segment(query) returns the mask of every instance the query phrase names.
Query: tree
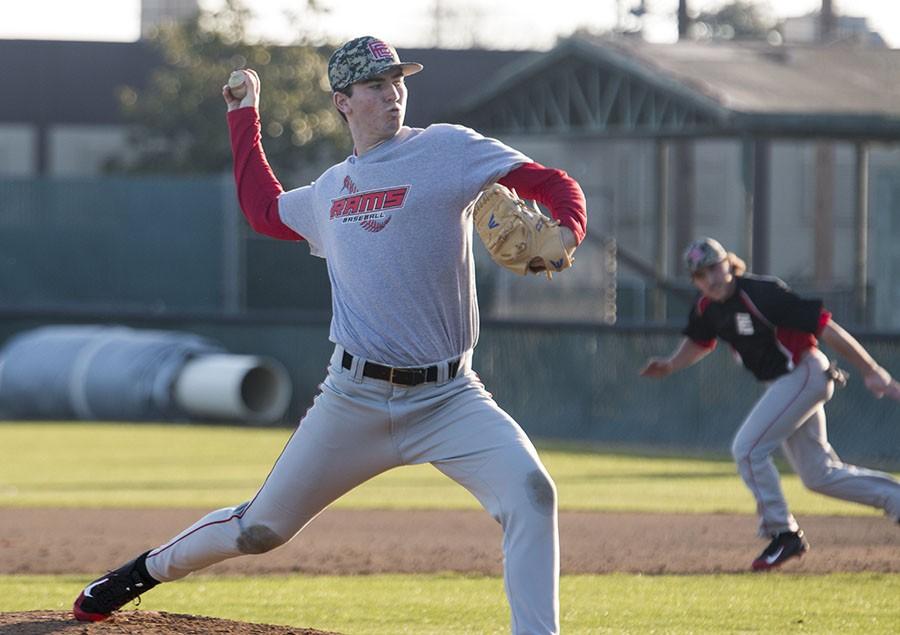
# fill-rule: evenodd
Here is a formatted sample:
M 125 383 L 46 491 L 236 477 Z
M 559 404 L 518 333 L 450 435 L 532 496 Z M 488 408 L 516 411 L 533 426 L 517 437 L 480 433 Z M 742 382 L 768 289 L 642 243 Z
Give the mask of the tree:
M 259 73 L 262 89 L 260 108 L 266 154 L 276 171 L 293 171 L 307 163 L 346 155 L 351 145 L 344 124 L 332 104 L 325 74 L 331 47 L 318 47 L 302 40 L 288 47 L 246 42 L 246 27 L 252 14 L 238 0 L 229 0 L 219 12 L 202 11 L 193 19 L 162 28 L 149 41 L 160 58 L 160 66 L 153 71 L 145 87 L 124 86 L 119 91 L 119 99 L 127 121 L 132 124 L 128 154 L 111 161 L 106 168 L 113 172 L 194 174 L 222 172 L 231 166 L 231 153 L 224 121 L 225 111 L 220 89 L 233 69 L 251 67 Z M 308 9 L 316 10 L 313 2 L 307 2 Z
M 761 40 L 766 40 L 773 31 L 775 25 L 765 6 L 750 0 L 735 0 L 712 11 L 702 11 L 691 20 L 690 32 L 693 39 Z

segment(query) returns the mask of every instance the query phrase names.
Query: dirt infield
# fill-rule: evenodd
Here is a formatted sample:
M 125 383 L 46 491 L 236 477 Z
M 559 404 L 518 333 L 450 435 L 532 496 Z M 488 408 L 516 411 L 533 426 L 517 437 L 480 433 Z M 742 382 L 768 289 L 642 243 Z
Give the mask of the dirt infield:
M 302 573 L 331 574 L 456 571 L 497 575 L 501 574 L 500 527 L 482 511 L 363 511 L 327 510 L 293 541 L 267 554 L 238 558 L 210 567 L 209 573 L 236 574 Z M 564 574 L 621 572 L 697 574 L 743 572 L 765 543 L 755 537 L 755 519 L 749 515 L 561 512 L 560 517 L 561 566 Z M 204 510 L 66 510 L 5 508 L 0 516 L 0 574 L 99 573 L 165 541 L 202 516 Z M 790 571 L 810 573 L 870 571 L 877 572 L 900 572 L 900 526 L 878 516 L 848 517 L 799 517 L 813 548 L 802 561 L 789 564 Z
M 501 574 L 500 528 L 486 513 L 478 511 L 361 511 L 329 510 L 322 514 L 291 543 L 264 555 L 238 558 L 210 567 L 209 574 L 340 574 L 455 571 L 497 575 Z M 755 518 L 743 515 L 655 514 L 564 512 L 560 514 L 561 565 L 563 574 L 627 572 L 651 574 L 743 573 L 765 543 L 754 537 Z M 169 538 L 205 514 L 200 510 L 69 510 L 4 508 L 0 518 L 0 574 L 84 574 L 86 580 Z M 840 517 L 812 516 L 799 518 L 813 547 L 803 561 L 793 561 L 783 568 L 793 573 L 861 572 L 900 572 L 900 527 L 881 517 Z M 321 631 L 253 624 L 148 611 L 128 612 L 100 624 L 78 624 L 66 612 L 32 611 L 0 614 L 0 635 L 43 635 L 48 633 L 113 635 L 151 633 L 160 635 L 215 633 L 234 635 L 319 635 Z

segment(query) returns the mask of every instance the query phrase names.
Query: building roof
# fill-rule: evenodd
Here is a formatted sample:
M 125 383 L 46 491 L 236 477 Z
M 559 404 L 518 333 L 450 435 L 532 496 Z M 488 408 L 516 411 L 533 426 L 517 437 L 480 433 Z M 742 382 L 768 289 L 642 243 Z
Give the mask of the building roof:
M 0 40 L 0 58 L 5 62 L 4 89 L 17 99 L 0 99 L 0 123 L 83 123 L 87 124 L 120 123 L 122 119 L 115 91 L 123 85 L 143 86 L 160 60 L 152 47 L 141 41 L 129 43 L 34 40 Z M 409 125 L 422 126 L 445 120 L 454 103 L 477 86 L 487 83 L 497 70 L 514 61 L 538 54 L 524 51 L 415 49 L 400 49 L 401 57 L 421 62 L 425 67 L 424 72 L 409 78 L 410 94 L 406 120 Z
M 900 50 L 856 47 L 825 47 L 809 45 L 773 46 L 761 42 L 727 43 L 680 42 L 672 45 L 626 42 L 599 43 L 631 57 L 653 72 L 668 76 L 712 99 L 723 107 L 736 112 L 753 113 L 866 113 L 900 117 Z
M 900 139 L 900 49 L 802 45 L 775 46 L 759 42 L 680 42 L 672 44 L 655 44 L 638 40 L 577 36 L 565 40 L 541 57 L 527 60 L 463 104 L 458 116 L 470 124 L 491 129 L 524 132 L 592 132 L 600 134 L 653 135 L 688 134 L 720 135 L 753 132 L 775 135 L 812 135 Z
M 0 59 L 4 60 L 4 88 L 7 94 L 16 95 L 16 99 L 0 99 L 0 122 L 65 123 L 101 124 L 121 121 L 116 94 L 118 87 L 126 85 L 142 86 L 150 71 L 157 63 L 157 58 L 147 46 L 141 43 L 24 40 L 0 40 Z
M 888 139 L 900 139 L 900 50 L 842 46 L 787 45 L 775 46 L 757 42 L 685 42 L 658 45 L 637 40 L 577 36 L 564 40 L 550 52 L 477 50 L 402 49 L 401 57 L 423 63 L 426 71 L 409 78 L 408 124 L 416 127 L 453 119 L 495 132 L 512 121 L 514 130 L 525 132 L 595 131 L 601 134 L 737 134 L 755 132 L 778 135 L 818 135 Z M 125 43 L 27 40 L 0 40 L 0 59 L 6 60 L 6 91 L 18 98 L 0 100 L 0 122 L 41 123 L 118 123 L 122 120 L 115 91 L 125 84 L 141 86 L 158 63 L 156 52 L 144 42 Z M 533 111 L 514 116 L 507 113 L 525 108 Z
M 496 76 L 502 76 L 510 66 L 540 57 L 541 53 L 521 50 L 511 51 L 475 49 L 433 49 L 397 49 L 401 59 L 419 62 L 424 65 L 424 71 L 406 79 L 409 90 L 406 123 L 414 127 L 423 127 L 433 123 L 446 122 L 461 102 L 481 86 L 494 84 Z

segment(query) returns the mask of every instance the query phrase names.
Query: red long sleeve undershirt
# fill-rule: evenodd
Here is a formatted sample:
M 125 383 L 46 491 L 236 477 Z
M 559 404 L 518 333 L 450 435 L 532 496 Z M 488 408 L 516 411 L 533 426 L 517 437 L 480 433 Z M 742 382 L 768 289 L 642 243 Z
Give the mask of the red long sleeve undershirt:
M 261 143 L 261 128 L 258 113 L 255 108 L 240 108 L 227 113 L 234 163 L 233 168 L 239 204 L 249 224 L 257 232 L 275 238 L 285 240 L 303 240 L 303 238 L 281 221 L 278 210 L 278 196 L 285 191 L 268 164 Z
M 583 192 L 579 184 L 564 171 L 546 167 L 536 162 L 521 165 L 499 180 L 500 184 L 515 190 L 521 198 L 536 201 L 546 206 L 550 212 L 551 216 L 572 231 L 578 244 L 583 240 L 586 230 L 586 204 Z
M 234 163 L 234 174 L 239 204 L 250 225 L 256 232 L 282 240 L 303 240 L 303 238 L 281 221 L 278 210 L 278 197 L 285 191 L 268 164 L 261 143 L 261 130 L 258 112 L 255 108 L 240 108 L 227 113 Z M 584 195 L 578 183 L 561 170 L 544 167 L 536 162 L 519 166 L 500 179 L 500 183 L 516 191 L 523 198 L 537 201 L 547 207 L 554 218 L 571 229 L 578 243 L 584 239 L 586 224 L 586 207 Z

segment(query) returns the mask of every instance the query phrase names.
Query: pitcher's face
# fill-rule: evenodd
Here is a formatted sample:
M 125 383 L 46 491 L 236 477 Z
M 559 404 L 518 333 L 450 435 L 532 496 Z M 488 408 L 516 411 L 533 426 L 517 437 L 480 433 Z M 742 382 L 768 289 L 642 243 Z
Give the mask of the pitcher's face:
M 355 127 L 366 136 L 381 140 L 388 139 L 394 136 L 404 123 L 407 91 L 402 72 L 399 68 L 354 84 L 352 96 L 348 98 L 349 111 L 345 111 Z

